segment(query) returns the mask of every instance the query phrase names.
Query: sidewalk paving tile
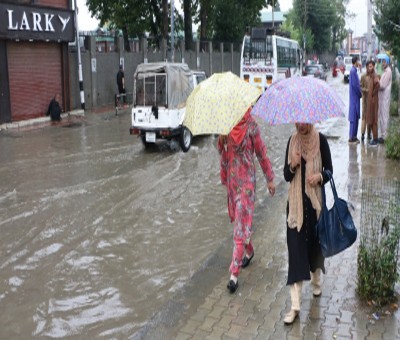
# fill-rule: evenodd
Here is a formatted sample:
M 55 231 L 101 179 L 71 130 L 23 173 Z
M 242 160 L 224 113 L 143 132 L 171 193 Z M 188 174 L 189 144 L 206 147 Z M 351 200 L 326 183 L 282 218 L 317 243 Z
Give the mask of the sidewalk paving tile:
M 229 328 L 228 332 L 225 333 L 226 336 L 236 339 L 240 339 L 240 334 L 244 329 L 245 331 L 246 325 L 241 325 L 233 323 L 232 323 L 230 328 Z
M 218 319 L 213 318 L 209 316 L 208 315 L 204 321 L 199 327 L 198 329 L 204 331 L 210 331 L 213 327 L 218 321 Z
M 217 322 L 216 326 L 223 329 L 228 330 L 231 326 L 231 325 L 233 318 L 231 315 L 223 315 L 220 320 Z
M 225 311 L 225 308 L 220 306 L 215 305 L 213 309 L 209 315 L 209 316 L 213 318 L 218 319 L 222 316 Z
M 223 335 L 224 335 L 227 330 L 223 328 L 216 326 L 214 326 L 210 335 L 208 335 L 205 339 L 215 340 L 216 339 L 221 339 Z

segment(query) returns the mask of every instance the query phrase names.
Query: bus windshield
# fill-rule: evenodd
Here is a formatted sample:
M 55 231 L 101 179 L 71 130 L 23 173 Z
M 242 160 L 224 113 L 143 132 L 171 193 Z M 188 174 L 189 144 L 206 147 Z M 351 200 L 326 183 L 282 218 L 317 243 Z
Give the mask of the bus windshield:
M 251 64 L 260 61 L 262 61 L 266 63 L 271 62 L 273 50 L 272 47 L 272 37 L 267 35 L 266 39 L 252 39 L 247 35 L 244 40 L 243 53 L 244 62 L 247 64 Z
M 251 34 L 244 37 L 243 41 L 240 70 L 240 77 L 246 81 L 256 86 L 264 91 L 274 82 L 282 78 L 301 75 L 301 69 L 302 53 L 297 41 L 287 38 L 288 34 L 281 32 L 278 34 L 264 27 L 251 28 Z

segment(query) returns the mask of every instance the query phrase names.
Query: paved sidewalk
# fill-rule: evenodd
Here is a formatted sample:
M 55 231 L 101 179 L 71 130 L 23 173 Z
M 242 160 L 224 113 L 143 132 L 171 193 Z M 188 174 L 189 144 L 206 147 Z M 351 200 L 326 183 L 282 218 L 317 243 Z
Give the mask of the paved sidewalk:
M 322 296 L 315 299 L 309 282 L 303 283 L 303 296 L 299 318 L 290 326 L 283 324 L 283 317 L 290 307 L 289 290 L 286 286 L 287 268 L 287 257 L 285 219 L 287 184 L 281 181 L 277 186 L 276 197 L 260 204 L 264 209 L 257 209 L 254 217 L 256 232 L 254 236 L 255 256 L 249 267 L 243 269 L 239 277 L 239 287 L 237 292 L 231 296 L 226 288 L 232 243 L 223 245 L 204 267 L 202 271 L 194 276 L 191 283 L 159 312 L 134 338 L 141 339 L 318 339 L 400 339 L 400 311 L 390 310 L 384 315 L 373 314 L 373 310 L 359 301 L 356 294 L 357 253 L 358 241 L 350 248 L 338 255 L 325 260 L 327 273 L 323 275 Z M 327 135 L 334 131 L 335 135 L 329 138 L 334 166 L 334 176 L 339 195 L 346 199 L 350 198 L 356 208 L 354 217 L 358 226 L 361 203 L 361 188 L 362 178 L 379 176 L 393 178 L 393 173 L 399 176 L 400 170 L 399 164 L 385 159 L 383 146 L 376 148 L 370 148 L 364 145 L 348 146 L 347 141 L 348 125 L 344 118 L 331 126 Z M 266 221 L 267 225 L 260 224 Z

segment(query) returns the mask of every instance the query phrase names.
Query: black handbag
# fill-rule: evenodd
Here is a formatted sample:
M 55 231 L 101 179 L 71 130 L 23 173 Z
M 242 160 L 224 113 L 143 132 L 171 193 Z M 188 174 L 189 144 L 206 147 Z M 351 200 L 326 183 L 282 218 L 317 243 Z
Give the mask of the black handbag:
M 329 176 L 334 199 L 334 205 L 329 211 L 326 206 L 326 199 L 324 185 L 321 189 L 322 193 L 322 208 L 320 216 L 316 226 L 316 230 L 323 256 L 326 257 L 330 257 L 339 253 L 351 246 L 356 241 L 357 235 L 357 230 L 354 223 L 346 201 L 338 197 L 334 181 L 331 172 L 328 170 L 324 172 Z

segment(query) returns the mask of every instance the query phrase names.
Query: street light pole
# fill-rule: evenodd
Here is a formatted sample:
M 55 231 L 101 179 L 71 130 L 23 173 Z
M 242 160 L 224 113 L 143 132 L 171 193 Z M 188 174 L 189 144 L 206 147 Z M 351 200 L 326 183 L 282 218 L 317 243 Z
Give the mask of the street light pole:
M 171 0 L 171 62 L 174 62 L 174 8 L 175 8 L 174 4 L 174 0 Z
M 80 95 L 81 105 L 81 109 L 85 110 L 85 102 L 83 84 L 82 66 L 81 57 L 80 45 L 79 36 L 78 24 L 77 15 L 78 7 L 77 9 L 77 4 L 76 0 L 74 0 L 75 10 L 75 20 L 76 40 L 76 44 L 78 57 L 79 81 Z
M 367 60 L 370 60 L 371 56 L 372 44 L 372 11 L 371 0 L 367 0 L 367 4 L 368 18 L 367 17 L 368 22 L 367 41 Z
M 275 4 L 274 0 L 272 2 L 272 27 L 274 31 L 274 10 Z

